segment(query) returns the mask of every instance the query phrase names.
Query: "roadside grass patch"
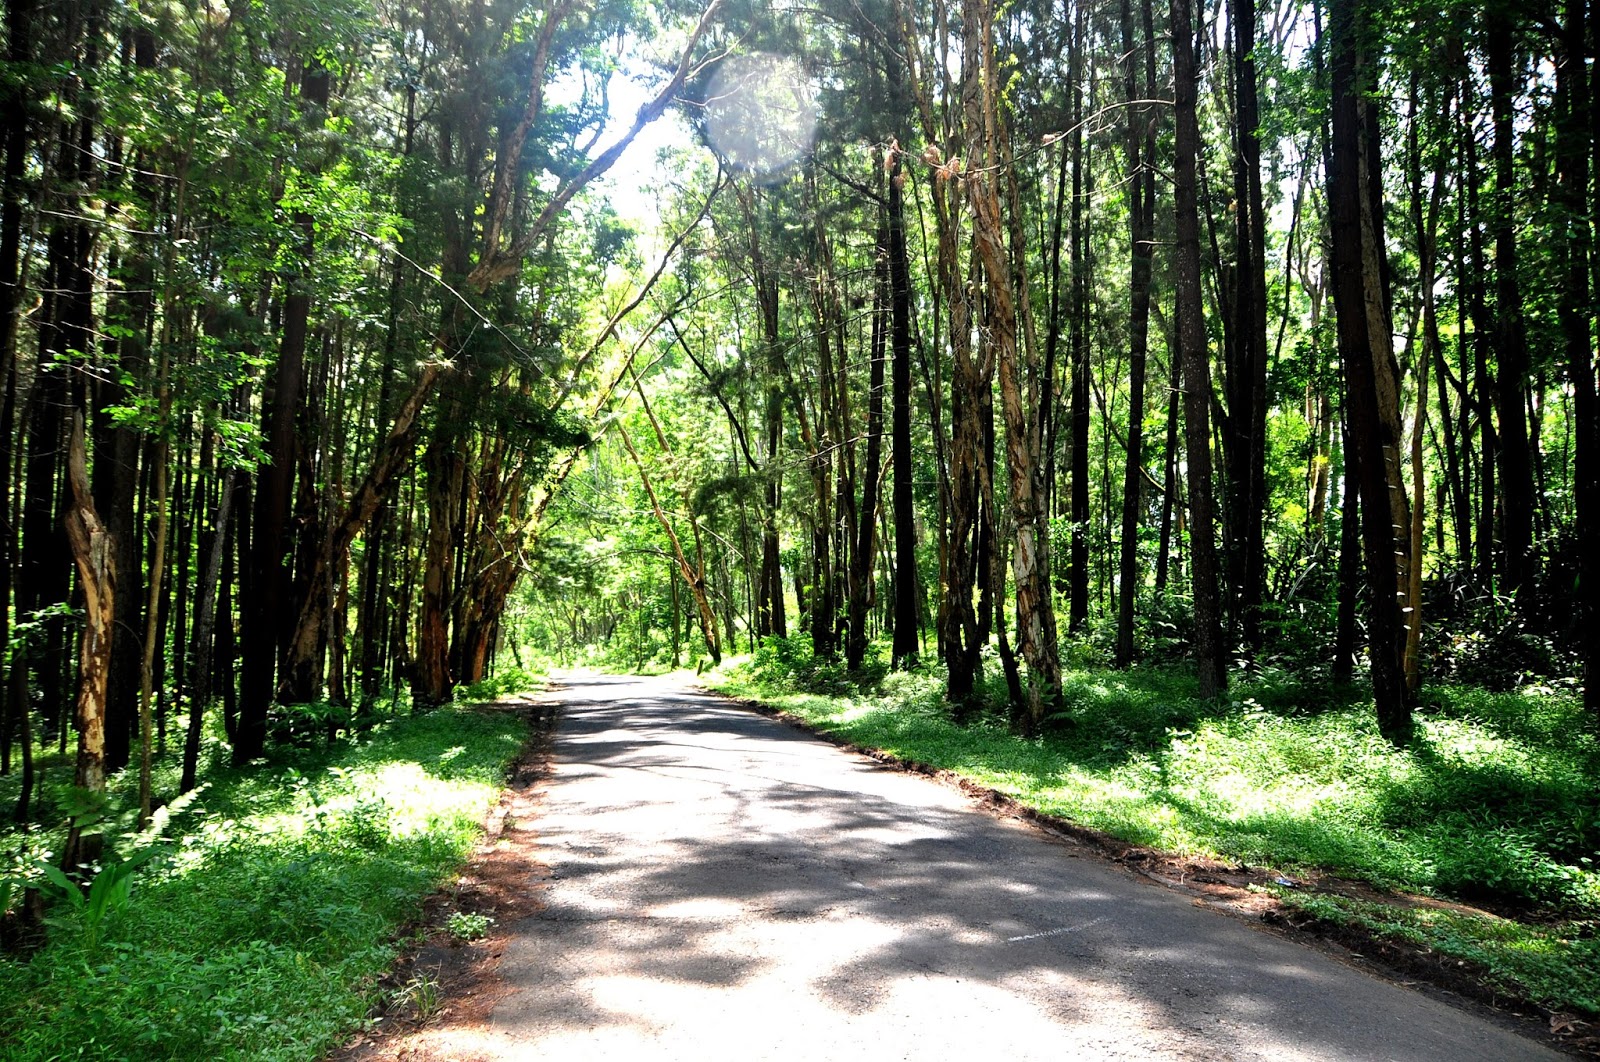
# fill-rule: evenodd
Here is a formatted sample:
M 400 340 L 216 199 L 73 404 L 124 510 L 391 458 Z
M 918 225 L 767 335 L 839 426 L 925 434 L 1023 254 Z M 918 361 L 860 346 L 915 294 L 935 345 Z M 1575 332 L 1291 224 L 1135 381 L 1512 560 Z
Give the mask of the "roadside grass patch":
M 966 726 L 956 724 L 942 698 L 943 675 L 934 669 L 850 685 L 841 696 L 804 692 L 808 671 L 792 649 L 738 660 L 707 677 L 712 688 L 761 700 L 855 744 L 952 771 L 1032 807 L 1141 846 L 1294 872 L 1314 868 L 1388 888 L 1467 901 L 1518 919 L 1488 918 L 1476 929 L 1471 914 L 1360 915 L 1368 927 L 1480 963 L 1539 1002 L 1598 1015 L 1595 935 L 1600 925 L 1600 803 L 1600 751 L 1572 694 L 1543 688 L 1507 694 L 1451 686 L 1427 689 L 1411 747 L 1395 751 L 1378 732 L 1369 700 L 1353 690 L 1319 689 L 1313 699 L 1298 696 L 1304 684 L 1272 672 L 1236 684 L 1224 703 L 1200 702 L 1192 675 L 1167 669 L 1077 670 L 1064 675 L 1062 705 L 1040 738 L 1014 736 L 1004 724 L 1003 685 L 991 678 L 990 708 Z
M 0 956 L 0 1029 L 6 1059 L 122 1058 L 305 1060 L 318 1058 L 365 1018 L 379 998 L 377 982 L 396 954 L 396 930 L 421 911 L 421 901 L 459 868 L 479 835 L 482 819 L 526 737 L 526 725 L 513 714 L 447 710 L 390 722 L 330 750 L 284 750 L 242 771 L 218 769 L 197 801 L 172 816 L 169 851 L 137 873 L 131 896 L 90 931 L 81 918 L 56 906 L 45 947 L 28 957 Z

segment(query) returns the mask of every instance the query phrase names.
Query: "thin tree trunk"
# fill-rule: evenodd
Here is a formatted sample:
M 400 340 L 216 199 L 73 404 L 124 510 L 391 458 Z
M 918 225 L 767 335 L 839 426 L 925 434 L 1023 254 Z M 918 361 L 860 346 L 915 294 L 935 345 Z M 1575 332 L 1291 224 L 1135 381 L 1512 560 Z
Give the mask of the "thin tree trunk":
M 1514 208 L 1516 204 L 1512 107 L 1512 56 L 1515 29 L 1509 17 L 1491 13 L 1485 39 L 1494 135 L 1492 151 L 1495 173 L 1492 221 L 1495 244 L 1494 276 L 1496 289 L 1495 342 L 1499 372 L 1494 392 L 1497 400 L 1502 511 L 1504 589 L 1518 595 L 1533 582 L 1535 570 L 1533 551 L 1534 489 L 1527 416 L 1528 353 L 1518 269 Z
M 887 222 L 880 225 L 874 267 L 874 305 L 871 341 L 867 425 L 867 447 L 862 476 L 861 500 L 856 512 L 856 536 L 851 554 L 846 652 L 847 667 L 853 671 L 862 667 L 868 643 L 867 627 L 880 500 L 883 424 L 883 389 L 889 327 L 885 319 L 889 312 L 889 265 L 890 247 Z
M 619 422 L 618 429 L 621 439 L 640 476 L 641 481 L 651 502 L 653 513 L 669 540 L 680 570 L 695 600 L 699 616 L 702 635 L 713 664 L 721 663 L 721 652 L 715 616 L 707 596 L 705 570 L 691 565 L 676 533 L 662 508 L 649 476 L 624 427 Z M 783 593 L 780 585 L 776 593 Z
M 1134 623 L 1139 576 L 1138 543 L 1143 494 L 1144 462 L 1143 429 L 1153 247 L 1155 124 L 1149 109 L 1129 107 L 1126 137 L 1130 206 L 1129 405 L 1120 540 L 1118 618 L 1115 665 L 1121 669 L 1131 665 L 1134 658 Z M 1130 104 L 1138 95 L 1136 51 L 1131 0 L 1121 0 L 1120 12 L 1122 41 L 1127 67 L 1124 89 Z M 1143 41 L 1147 72 L 1145 98 L 1153 97 L 1154 40 Z
M 234 479 L 237 473 L 230 473 L 221 483 L 211 537 L 196 590 L 197 610 L 190 643 L 190 657 L 193 662 L 188 720 L 179 792 L 185 793 L 193 789 L 197 781 L 198 759 L 204 725 L 204 714 L 211 697 L 212 651 L 219 585 L 227 552 L 234 497 Z M 225 622 L 231 623 L 231 617 L 224 616 Z
M 155 480 L 155 535 L 149 571 L 139 708 L 140 741 L 139 782 L 141 828 L 148 823 L 151 813 L 152 700 L 155 694 L 155 665 L 158 648 L 163 640 L 159 626 L 169 530 L 169 448 L 166 436 L 171 408 L 171 396 L 168 382 L 169 370 L 168 343 L 163 343 L 157 382 L 159 408 L 157 430 L 161 433 L 155 443 L 153 473 Z
M 904 220 L 903 195 L 904 176 L 900 171 L 898 152 L 889 184 L 889 271 L 891 312 L 890 343 L 892 358 L 892 496 L 895 560 L 892 661 L 896 669 L 914 667 L 918 654 L 916 580 L 916 535 L 913 502 L 913 456 L 911 448 L 911 298 L 910 267 Z

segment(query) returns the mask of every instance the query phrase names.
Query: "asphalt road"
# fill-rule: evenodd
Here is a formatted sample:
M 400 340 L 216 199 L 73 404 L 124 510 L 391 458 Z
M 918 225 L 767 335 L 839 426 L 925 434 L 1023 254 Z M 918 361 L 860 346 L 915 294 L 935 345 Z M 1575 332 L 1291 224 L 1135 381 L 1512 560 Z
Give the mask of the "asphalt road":
M 1501 1060 L 1563 1057 L 1506 1029 L 1101 864 L 1035 828 L 982 812 L 952 788 L 884 768 L 770 720 L 666 680 L 568 676 L 550 779 L 538 818 L 539 860 L 549 867 L 544 908 L 508 945 L 499 972 L 509 988 L 486 1030 L 507 1056 L 531 1059 L 1025 1059 Z

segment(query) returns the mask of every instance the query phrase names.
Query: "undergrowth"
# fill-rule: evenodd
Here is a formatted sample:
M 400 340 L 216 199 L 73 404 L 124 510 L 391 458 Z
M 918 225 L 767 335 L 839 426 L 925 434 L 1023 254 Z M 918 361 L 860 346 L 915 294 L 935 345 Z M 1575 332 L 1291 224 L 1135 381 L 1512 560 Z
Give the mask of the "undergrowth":
M 421 900 L 460 866 L 478 835 L 482 817 L 526 735 L 524 723 L 511 714 L 446 710 L 391 722 L 325 749 L 280 749 L 269 762 L 238 771 L 217 767 L 195 802 L 174 810 L 150 861 L 128 877 L 131 887 L 98 908 L 58 901 L 50 910 L 46 944 L 30 956 L 0 955 L 0 1042 L 6 1059 L 121 1058 L 305 1060 L 317 1058 L 363 1020 L 376 999 L 376 981 L 395 955 L 397 929 L 419 912 Z M 48 837 L 6 837 L 12 857 L 49 858 Z M 39 870 L 31 863 L 10 868 L 15 879 Z M 122 856 L 140 843 L 124 838 Z M 115 856 L 99 876 L 116 873 Z
M 1584 725 L 1580 701 L 1569 692 L 1534 687 L 1510 694 L 1454 686 L 1425 689 L 1414 742 L 1400 751 L 1380 736 L 1368 697 L 1274 671 L 1236 682 L 1223 703 L 1201 702 L 1191 673 L 1162 669 L 1068 671 L 1061 704 L 1040 738 L 1017 737 L 1005 725 L 999 668 L 988 668 L 987 709 L 965 725 L 954 723 L 937 670 L 851 678 L 840 665 L 815 660 L 793 641 L 775 643 L 710 675 L 712 688 L 760 699 L 858 745 L 959 773 L 1035 808 L 1139 845 L 1290 871 L 1315 867 L 1382 887 L 1464 900 L 1509 916 L 1408 917 L 1404 925 L 1366 919 L 1380 932 L 1422 940 L 1442 952 L 1479 962 L 1535 1002 L 1600 1015 L 1600 970 L 1594 937 L 1600 922 L 1600 803 L 1600 749 Z M 1526 924 L 1526 936 L 1508 943 L 1506 926 Z

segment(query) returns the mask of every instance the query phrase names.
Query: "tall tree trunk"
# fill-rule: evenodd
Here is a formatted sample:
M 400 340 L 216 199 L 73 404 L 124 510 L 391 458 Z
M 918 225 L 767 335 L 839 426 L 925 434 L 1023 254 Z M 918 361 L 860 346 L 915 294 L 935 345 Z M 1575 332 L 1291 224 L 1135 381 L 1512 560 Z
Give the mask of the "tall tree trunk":
M 1364 0 L 1336 0 L 1329 15 L 1334 99 L 1329 197 L 1334 273 L 1333 289 L 1352 441 L 1356 450 L 1362 514 L 1362 533 L 1371 616 L 1369 647 L 1374 696 L 1380 729 L 1391 742 L 1403 745 L 1410 737 L 1413 698 L 1406 685 L 1403 663 L 1410 590 L 1410 515 L 1402 472 L 1398 371 L 1392 348 L 1386 265 L 1381 226 L 1382 197 L 1376 111 L 1367 93 L 1377 84 L 1376 69 L 1367 50 L 1372 29 Z
M 1087 230 L 1084 218 L 1086 159 L 1084 136 L 1084 101 L 1089 93 L 1081 83 L 1087 39 L 1087 3 L 1074 4 L 1075 20 L 1068 66 L 1073 98 L 1073 131 L 1071 136 L 1073 160 L 1072 205 L 1070 214 L 1071 252 L 1071 394 L 1068 444 L 1070 484 L 1069 632 L 1081 635 L 1088 618 L 1090 568 L 1088 534 L 1090 511 L 1089 435 L 1091 420 L 1091 387 L 1088 338 L 1089 329 L 1087 264 L 1086 259 Z
M 1013 565 L 1016 587 L 1017 633 L 1022 656 L 1028 665 L 1028 706 L 1032 731 L 1042 723 L 1047 706 L 1058 698 L 1061 681 L 1056 628 L 1049 575 L 1049 544 L 1041 529 L 1049 525 L 1039 506 L 1041 497 L 1038 420 L 1025 407 L 1023 392 L 1025 371 L 1018 342 L 1018 317 L 1011 262 L 995 176 L 987 168 L 1000 162 L 1000 140 L 991 2 L 987 0 L 966 0 L 964 10 L 967 39 L 981 41 L 982 87 L 964 89 L 968 111 L 969 157 L 981 163 L 966 179 L 975 249 L 983 267 L 984 291 L 987 296 L 985 342 L 991 345 L 997 370 L 1001 411 L 1006 428 L 1006 461 L 1015 546 Z M 901 621 L 897 614 L 897 637 Z
M 1492 8 L 1485 38 L 1494 138 L 1492 151 L 1495 173 L 1492 221 L 1495 244 L 1494 274 L 1496 287 L 1495 338 L 1498 366 L 1496 385 L 1502 504 L 1504 590 L 1518 595 L 1534 578 L 1533 533 L 1535 502 L 1527 416 L 1528 353 L 1518 269 L 1514 208 L 1516 204 L 1512 106 L 1515 27 L 1501 8 Z
M 1483 246 L 1478 190 L 1477 139 L 1470 129 L 1474 118 L 1469 109 L 1464 108 L 1465 178 L 1469 252 L 1472 266 L 1466 278 L 1467 302 L 1472 324 L 1475 403 L 1480 436 L 1478 517 L 1475 537 L 1478 548 L 1476 565 L 1481 586 L 1486 592 L 1494 587 L 1496 570 L 1496 527 L 1497 475 L 1502 463 L 1498 435 L 1494 422 L 1493 396 L 1496 388 L 1489 371 L 1488 353 L 1494 325 L 1489 316 L 1484 289 L 1484 278 L 1489 271 Z M 1471 84 L 1464 88 L 1464 101 L 1470 98 Z
M 1167 389 L 1166 418 L 1163 453 L 1163 490 L 1154 591 L 1158 597 L 1163 595 L 1168 584 L 1173 526 L 1177 491 L 1177 457 L 1182 388 L 1182 364 L 1176 346 L 1169 342 L 1169 385 Z
M 890 340 L 892 359 L 892 494 L 895 560 L 892 662 L 897 669 L 914 666 L 918 654 L 917 613 L 916 533 L 913 500 L 913 456 L 911 448 L 911 285 L 903 202 L 903 182 L 897 152 L 889 186 L 889 270 L 891 311 Z
M 1195 647 L 1200 696 L 1206 700 L 1217 696 L 1226 688 L 1227 674 L 1224 665 L 1215 538 L 1210 419 L 1211 383 L 1201 290 L 1196 162 L 1198 146 L 1196 46 L 1189 0 L 1171 0 L 1171 28 L 1174 52 L 1176 139 L 1174 190 L 1176 206 L 1176 241 L 1175 256 L 1178 347 L 1183 366 L 1192 592 L 1196 628 Z
M 0 173 L 0 385 L 4 390 L 0 398 L 0 519 L 5 523 L 0 530 L 0 648 L 11 646 L 14 579 L 18 527 L 13 519 L 13 451 L 17 418 L 17 340 L 20 302 L 23 201 L 28 151 L 28 104 L 32 94 L 25 79 L 15 72 L 6 87 L 4 108 L 0 118 L 0 145 L 5 150 L 4 169 Z M 30 712 L 26 699 L 26 646 L 19 644 L 8 653 L 9 677 L 0 684 L 0 774 L 10 772 L 12 734 L 18 728 L 26 739 Z M 13 72 L 23 71 L 31 61 L 35 0 L 7 0 L 5 5 L 6 57 Z M 22 753 L 27 770 L 19 792 L 19 820 L 26 821 L 32 762 L 30 742 L 23 740 Z
M 853 671 L 862 667 L 868 643 L 867 626 L 880 499 L 883 425 L 883 390 L 889 326 L 885 318 L 892 312 L 889 303 L 889 270 L 890 242 L 886 221 L 880 225 L 874 264 L 874 306 L 870 356 L 866 455 L 862 473 L 861 501 L 856 511 L 857 525 L 850 566 L 846 659 L 847 666 Z M 897 171 L 891 179 L 901 179 Z
M 1155 210 L 1155 121 L 1148 107 L 1129 107 L 1126 135 L 1127 166 L 1130 184 L 1130 222 L 1129 406 L 1120 539 L 1118 617 L 1115 665 L 1121 669 L 1131 665 L 1134 658 L 1134 624 L 1139 577 L 1138 543 L 1143 494 L 1144 462 L 1143 429 Z M 1120 11 L 1122 45 L 1127 65 L 1123 91 L 1131 104 L 1138 96 L 1138 50 L 1135 43 L 1132 0 L 1121 0 Z M 1154 97 L 1154 40 L 1146 37 L 1143 50 L 1146 70 L 1145 99 Z M 1144 0 L 1147 18 L 1151 0 Z
M 189 702 L 189 711 L 179 792 L 185 793 L 194 788 L 197 781 L 198 759 L 204 725 L 204 714 L 211 698 L 213 666 L 212 648 L 221 578 L 230 534 L 236 472 L 223 477 L 218 496 L 218 504 L 209 538 L 204 547 L 196 594 L 196 615 L 190 639 L 190 658 L 193 664 Z M 224 616 L 224 622 L 231 623 L 231 617 Z
M 78 740 L 74 785 L 92 794 L 104 793 L 106 781 L 104 758 L 106 697 L 110 656 L 112 652 L 116 574 L 116 547 L 96 512 L 86 467 L 86 446 L 82 416 L 78 415 L 73 425 L 68 452 L 68 472 L 72 501 L 65 517 L 65 532 L 77 570 L 84 601 L 84 624 L 80 645 L 80 675 L 76 709 Z M 97 861 L 103 841 L 92 825 L 73 817 L 62 853 L 62 866 L 69 869 Z
M 1263 199 L 1255 56 L 1255 0 L 1230 0 L 1236 113 L 1234 183 L 1236 229 L 1234 323 L 1230 334 L 1233 359 L 1227 374 L 1228 407 L 1225 454 L 1227 465 L 1230 570 L 1236 588 L 1235 615 L 1246 651 L 1253 654 L 1261 645 L 1261 608 L 1264 592 L 1264 548 L 1267 338 Z
M 1559 244 L 1566 268 L 1558 309 L 1569 375 L 1574 391 L 1574 436 L 1573 489 L 1575 505 L 1574 541 L 1579 544 L 1576 629 L 1579 633 L 1583 686 L 1591 727 L 1600 729 L 1600 559 L 1592 545 L 1600 535 L 1600 396 L 1596 390 L 1595 351 L 1590 335 L 1595 312 L 1590 304 L 1591 287 L 1590 264 L 1596 252 L 1592 225 L 1596 218 L 1595 204 L 1588 191 L 1591 174 L 1589 152 L 1600 152 L 1600 130 L 1594 127 L 1600 112 L 1593 95 L 1599 85 L 1586 79 L 1584 0 L 1566 0 L 1557 75 L 1558 108 L 1557 141 L 1558 168 L 1557 195 L 1560 201 L 1565 238 Z M 1590 1 L 1592 32 L 1600 31 L 1600 5 Z
M 243 609 L 244 640 L 241 664 L 241 707 L 233 757 L 240 765 L 264 752 L 269 709 L 276 688 L 275 679 L 281 642 L 295 633 L 293 600 L 286 560 L 290 544 L 288 529 L 298 450 L 296 428 L 304 384 L 304 359 L 311 302 L 309 274 L 314 243 L 314 221 L 310 215 L 300 211 L 294 217 L 300 236 L 298 272 L 287 279 L 278 363 L 267 407 L 265 429 L 268 463 L 257 475 L 253 516 L 250 593 Z M 315 120 L 328 105 L 330 73 L 318 60 L 306 60 L 299 88 L 301 102 Z

